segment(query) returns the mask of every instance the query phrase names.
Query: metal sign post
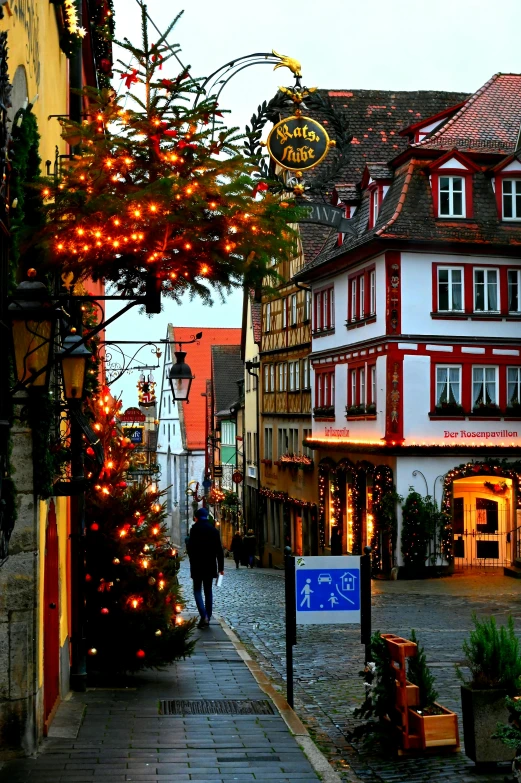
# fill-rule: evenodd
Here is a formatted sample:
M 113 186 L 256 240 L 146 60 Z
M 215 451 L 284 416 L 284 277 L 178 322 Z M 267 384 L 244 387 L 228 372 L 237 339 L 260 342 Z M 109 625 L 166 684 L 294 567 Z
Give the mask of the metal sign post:
M 292 557 L 290 547 L 285 547 L 285 554 L 286 656 L 287 686 L 287 701 L 291 708 L 294 702 L 293 663 L 293 647 L 297 642 L 297 625 L 322 624 L 361 624 L 361 643 L 365 645 L 365 657 L 366 663 L 370 658 L 371 618 L 371 547 L 365 547 L 364 556 L 328 556 Z
M 294 705 L 293 670 L 293 647 L 296 643 L 296 611 L 295 588 L 295 558 L 291 556 L 291 547 L 285 547 L 285 592 L 286 636 L 286 667 L 287 689 L 287 702 L 292 709 Z

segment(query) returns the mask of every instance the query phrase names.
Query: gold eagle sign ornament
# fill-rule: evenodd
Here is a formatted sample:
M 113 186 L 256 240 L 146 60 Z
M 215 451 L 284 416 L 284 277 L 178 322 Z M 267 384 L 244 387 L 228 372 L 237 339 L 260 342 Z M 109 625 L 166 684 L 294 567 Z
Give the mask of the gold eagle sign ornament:
M 319 164 L 327 154 L 331 143 L 326 130 L 322 125 L 312 118 L 304 116 L 291 116 L 280 121 L 272 128 L 266 144 L 270 157 L 283 168 L 293 171 L 299 171 L 313 168 Z

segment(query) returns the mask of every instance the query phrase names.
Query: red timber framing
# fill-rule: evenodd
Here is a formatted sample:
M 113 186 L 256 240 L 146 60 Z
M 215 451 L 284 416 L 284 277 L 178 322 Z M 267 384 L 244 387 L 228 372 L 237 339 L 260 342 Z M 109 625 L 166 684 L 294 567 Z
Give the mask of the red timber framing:
M 389 335 L 401 333 L 401 255 L 399 251 L 386 251 L 385 256 L 386 284 L 386 331 Z
M 386 416 L 385 441 L 393 445 L 403 443 L 403 354 L 396 350 L 394 345 L 388 349 L 386 373 L 387 374 L 386 385 Z

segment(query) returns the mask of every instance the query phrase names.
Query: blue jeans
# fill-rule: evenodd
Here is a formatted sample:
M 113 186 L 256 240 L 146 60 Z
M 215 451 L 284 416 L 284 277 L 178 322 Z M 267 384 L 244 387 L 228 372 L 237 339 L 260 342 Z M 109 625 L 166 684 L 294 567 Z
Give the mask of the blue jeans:
M 193 578 L 193 589 L 195 601 L 200 615 L 203 620 L 206 616 L 209 620 L 212 615 L 213 602 L 212 587 L 213 578 L 201 578 Z M 203 599 L 203 589 L 204 591 L 204 602 Z

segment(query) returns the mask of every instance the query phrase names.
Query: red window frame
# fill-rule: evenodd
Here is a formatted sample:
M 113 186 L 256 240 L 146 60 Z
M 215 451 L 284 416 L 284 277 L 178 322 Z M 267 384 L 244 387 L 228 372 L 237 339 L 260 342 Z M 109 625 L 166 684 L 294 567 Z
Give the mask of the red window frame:
M 348 322 L 355 322 L 376 316 L 376 266 L 373 264 L 348 276 L 348 311 L 347 318 Z M 371 314 L 370 309 L 371 297 L 370 282 L 372 272 L 375 272 L 375 312 Z M 364 282 L 364 312 L 361 316 L 360 299 L 360 281 L 362 278 Z M 353 314 L 353 286 L 356 286 L 355 311 Z
M 439 356 L 431 357 L 430 391 L 431 405 L 430 410 L 434 412 L 436 404 L 436 367 L 453 365 L 461 367 L 461 404 L 465 413 L 472 412 L 472 374 L 473 367 L 481 367 L 486 366 L 498 368 L 498 404 L 499 408 L 498 415 L 504 415 L 507 405 L 507 368 L 521 366 L 521 360 L 515 361 L 516 357 L 496 355 L 480 355 L 476 354 L 471 357 Z
M 516 313 L 511 314 L 508 308 L 508 270 L 521 270 L 521 265 L 508 264 L 474 263 L 453 263 L 433 262 L 432 267 L 432 312 L 440 316 L 452 317 L 456 316 L 473 315 L 477 318 L 487 316 L 487 312 L 474 311 L 474 269 L 496 269 L 499 273 L 499 297 L 500 309 L 499 313 L 489 313 L 498 317 L 509 315 L 514 318 Z M 463 268 L 463 297 L 464 311 L 438 311 L 438 269 L 452 268 Z
M 503 171 L 496 174 L 495 179 L 495 194 L 499 220 L 509 223 L 517 224 L 521 222 L 521 218 L 510 218 L 504 219 L 503 214 L 503 180 L 512 180 L 521 179 L 521 171 Z
M 334 405 L 334 381 L 335 371 L 331 369 L 315 371 L 315 407 L 329 407 Z
M 479 170 L 477 166 L 463 155 L 455 150 L 451 150 L 443 155 L 442 157 L 430 164 L 431 186 L 434 210 L 434 214 L 436 218 L 446 220 L 464 220 L 473 218 L 473 174 Z M 447 216 L 439 214 L 439 178 L 444 176 L 453 177 L 459 177 L 464 180 L 465 196 L 465 216 Z M 457 160 L 465 168 L 445 167 L 441 168 L 446 162 L 453 159 Z
M 331 285 L 314 292 L 314 311 L 313 315 L 314 319 L 313 327 L 313 332 L 317 334 L 334 330 L 334 286 Z M 324 310 L 326 314 L 326 318 L 324 320 Z

